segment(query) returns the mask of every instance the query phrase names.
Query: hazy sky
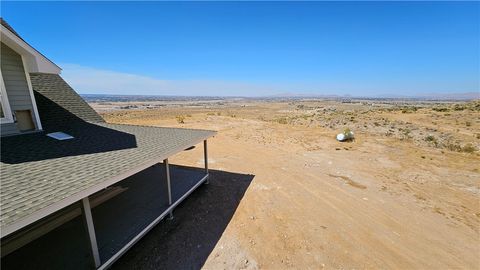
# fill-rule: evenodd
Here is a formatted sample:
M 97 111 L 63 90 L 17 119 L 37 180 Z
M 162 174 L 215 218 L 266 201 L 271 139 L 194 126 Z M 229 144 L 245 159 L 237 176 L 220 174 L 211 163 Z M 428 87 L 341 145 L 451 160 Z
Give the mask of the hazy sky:
M 254 96 L 287 93 L 373 95 L 382 94 L 412 95 L 436 92 L 443 93 L 480 91 L 480 2 L 224 2 L 9 2 L 1 1 L 1 14 L 29 43 L 63 68 L 63 76 L 79 93 L 197 95 L 231 95 Z

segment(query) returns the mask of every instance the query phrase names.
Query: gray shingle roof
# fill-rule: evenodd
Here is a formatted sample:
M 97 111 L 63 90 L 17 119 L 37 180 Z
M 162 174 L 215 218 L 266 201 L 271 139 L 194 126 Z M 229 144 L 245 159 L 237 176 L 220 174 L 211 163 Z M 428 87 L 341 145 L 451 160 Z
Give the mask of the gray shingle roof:
M 104 122 L 103 118 L 92 108 L 57 74 L 30 73 L 30 77 L 33 89 L 35 92 L 35 97 L 40 115 L 43 128 L 47 130 L 50 128 L 57 128 L 61 125 L 65 124 L 69 125 L 73 118 L 79 118 L 84 121 L 95 122 Z
M 2 177 L 0 192 L 1 204 L 0 224 L 2 229 L 42 209 L 85 191 L 90 194 L 108 185 L 108 180 L 125 174 L 140 167 L 148 167 L 171 155 L 214 135 L 213 131 L 116 125 L 100 123 L 72 132 L 66 131 L 76 139 L 64 141 L 57 141 L 46 136 L 42 133 L 8 137 L 2 139 L 1 171 Z M 72 201 L 78 200 L 85 197 L 84 193 Z
M 33 74 L 32 81 L 38 108 L 45 132 L 8 137 L 1 138 L 1 172 L 0 193 L 1 203 L 0 224 L 3 236 L 108 186 L 152 165 L 174 154 L 215 135 L 215 131 L 108 124 L 63 81 L 58 75 L 44 74 Z M 46 132 L 62 131 L 76 137 L 72 140 L 58 141 L 46 136 Z

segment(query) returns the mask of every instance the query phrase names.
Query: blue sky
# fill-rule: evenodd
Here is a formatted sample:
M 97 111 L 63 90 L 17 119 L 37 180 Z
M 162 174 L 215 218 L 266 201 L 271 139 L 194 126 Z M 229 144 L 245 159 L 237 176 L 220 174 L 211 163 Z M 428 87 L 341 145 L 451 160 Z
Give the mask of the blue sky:
M 1 1 L 1 14 L 27 41 L 63 68 L 63 76 L 80 93 L 175 95 L 225 95 L 258 96 L 284 93 L 356 95 L 368 96 L 388 94 L 401 95 L 418 95 L 428 93 L 480 92 L 480 2 L 189 2 L 11 2 Z

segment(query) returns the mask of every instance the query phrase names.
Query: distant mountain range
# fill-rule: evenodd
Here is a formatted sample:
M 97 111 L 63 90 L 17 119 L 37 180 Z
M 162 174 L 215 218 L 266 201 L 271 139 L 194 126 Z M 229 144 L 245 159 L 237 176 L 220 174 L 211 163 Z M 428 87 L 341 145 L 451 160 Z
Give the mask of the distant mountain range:
M 433 100 L 471 100 L 480 99 L 480 92 L 466 92 L 464 93 L 431 93 L 414 95 L 410 96 L 392 95 L 387 95 L 379 96 L 377 97 L 384 98 L 405 98 L 412 99 Z
M 235 97 L 227 96 L 223 97 L 219 96 L 176 96 L 154 95 L 118 95 L 96 94 L 82 94 L 80 95 L 89 102 L 99 102 L 132 101 L 154 101 L 195 100 L 219 100 L 244 98 L 247 99 L 297 99 L 313 98 L 330 99 L 370 99 L 413 100 L 446 101 L 467 101 L 480 99 L 480 92 L 466 92 L 464 93 L 433 93 L 413 95 L 399 95 L 389 94 L 366 96 L 342 95 L 309 94 L 307 93 L 283 93 L 272 95 L 256 97 Z
M 438 100 L 445 101 L 449 100 L 456 101 L 464 101 L 480 99 L 480 91 L 478 92 L 450 93 L 430 93 L 414 95 L 408 95 L 386 94 L 364 96 L 358 95 L 341 95 L 309 94 L 305 93 L 301 94 L 297 93 L 283 93 L 267 96 L 269 98 L 314 98 L 337 99 L 360 99 L 364 98 L 371 99 L 400 99 L 423 100 Z

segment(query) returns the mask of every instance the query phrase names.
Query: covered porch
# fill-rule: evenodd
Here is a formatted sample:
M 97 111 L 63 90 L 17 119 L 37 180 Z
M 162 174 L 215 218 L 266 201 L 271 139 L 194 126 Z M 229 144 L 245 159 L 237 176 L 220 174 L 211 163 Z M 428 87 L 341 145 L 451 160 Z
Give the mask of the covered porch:
M 58 141 L 50 138 L 43 133 L 38 133 L 2 138 L 1 172 L 2 178 L 0 190 L 1 206 L 0 216 L 1 230 L 2 269 L 38 269 L 107 268 L 164 218 L 172 215 L 173 210 L 188 196 L 203 183 L 208 183 L 209 173 L 208 169 L 207 140 L 217 133 L 213 131 L 110 124 L 81 121 L 77 119 L 60 129 L 72 136 L 72 140 Z M 204 167 L 196 168 L 169 165 L 169 158 L 198 144 L 203 146 Z
M 173 210 L 196 189 L 208 181 L 209 174 L 208 169 L 207 140 L 203 140 L 204 165 L 203 169 L 169 164 L 168 158 L 87 197 L 70 206 L 40 220 L 13 234 L 2 241 L 7 240 L 6 249 L 1 253 L 14 249 L 2 258 L 2 269 L 80 269 L 91 268 L 106 269 L 164 218 L 173 217 Z M 14 247 L 20 243 L 22 247 Z

